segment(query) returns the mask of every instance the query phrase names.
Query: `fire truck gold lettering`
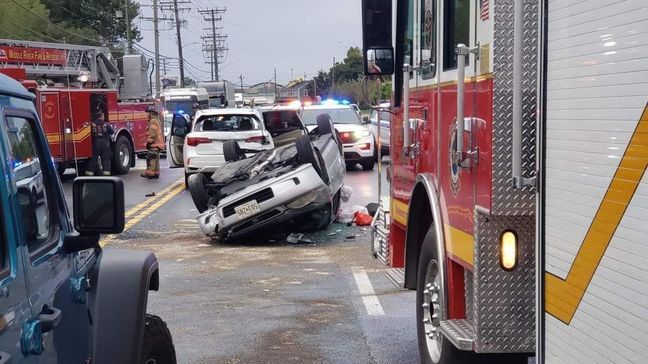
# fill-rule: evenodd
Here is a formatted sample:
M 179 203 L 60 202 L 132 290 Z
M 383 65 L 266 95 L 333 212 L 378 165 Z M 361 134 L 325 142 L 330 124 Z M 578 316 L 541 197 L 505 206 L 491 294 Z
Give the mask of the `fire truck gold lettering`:
M 648 107 L 647 105 L 634 132 L 601 203 L 576 256 L 567 276 L 564 280 L 550 273 L 545 273 L 546 287 L 546 312 L 569 325 L 613 237 L 642 179 L 648 165 Z

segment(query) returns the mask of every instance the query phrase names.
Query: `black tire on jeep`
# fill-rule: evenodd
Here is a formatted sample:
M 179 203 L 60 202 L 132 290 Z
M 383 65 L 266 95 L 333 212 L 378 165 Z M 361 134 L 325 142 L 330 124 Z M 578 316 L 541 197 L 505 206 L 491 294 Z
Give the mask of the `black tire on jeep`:
M 333 123 L 330 116 L 327 114 L 321 114 L 316 117 L 316 118 L 318 129 L 318 134 L 321 135 L 332 134 L 335 129 L 334 128 Z
M 143 344 L 141 350 L 141 363 L 169 364 L 176 364 L 176 354 L 171 334 L 165 322 L 159 317 L 154 315 L 146 314 Z
M 240 147 L 237 141 L 233 140 L 227 140 L 223 145 L 223 150 L 225 161 L 228 162 L 241 160 L 246 158 L 245 154 Z
M 209 195 L 205 186 L 207 179 L 202 173 L 198 173 L 192 174 L 188 177 L 188 187 L 193 201 L 198 211 L 201 213 L 205 211 L 209 208 Z
M 326 183 L 328 183 L 328 177 L 322 163 L 320 158 L 311 141 L 310 136 L 306 135 L 301 135 L 296 139 L 295 143 L 297 151 L 297 156 L 300 163 L 305 164 L 311 163 L 316 172 L 322 179 Z

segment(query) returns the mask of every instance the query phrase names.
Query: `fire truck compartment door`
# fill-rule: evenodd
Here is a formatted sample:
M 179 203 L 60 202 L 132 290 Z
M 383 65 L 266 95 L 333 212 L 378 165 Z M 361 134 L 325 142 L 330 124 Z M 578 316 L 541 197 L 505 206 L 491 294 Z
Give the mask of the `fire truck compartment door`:
M 60 116 L 59 103 L 59 97 L 58 93 L 40 93 L 40 113 L 42 125 L 47 138 L 51 153 L 54 158 L 63 158 L 63 149 L 64 137 L 63 133 L 64 129 Z

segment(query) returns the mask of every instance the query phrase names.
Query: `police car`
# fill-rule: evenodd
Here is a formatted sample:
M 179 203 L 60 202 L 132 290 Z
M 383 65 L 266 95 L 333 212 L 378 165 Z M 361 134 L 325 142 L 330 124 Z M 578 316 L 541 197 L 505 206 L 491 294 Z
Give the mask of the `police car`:
M 310 132 L 317 127 L 317 116 L 321 114 L 327 114 L 332 118 L 335 128 L 339 134 L 342 143 L 346 165 L 349 166 L 356 164 L 360 164 L 364 170 L 373 170 L 377 157 L 376 145 L 374 137 L 365 123 L 350 105 L 330 100 L 326 100 L 322 104 L 314 105 L 305 105 L 301 111 L 301 117 Z

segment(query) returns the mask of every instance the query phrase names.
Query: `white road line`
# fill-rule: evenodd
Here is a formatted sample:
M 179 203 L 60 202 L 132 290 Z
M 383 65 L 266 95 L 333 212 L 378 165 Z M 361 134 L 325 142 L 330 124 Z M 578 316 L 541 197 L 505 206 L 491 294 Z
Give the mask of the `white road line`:
M 366 310 L 369 316 L 384 316 L 384 311 L 377 296 L 376 297 L 375 292 L 367 274 L 363 269 L 352 268 L 353 275 Z

